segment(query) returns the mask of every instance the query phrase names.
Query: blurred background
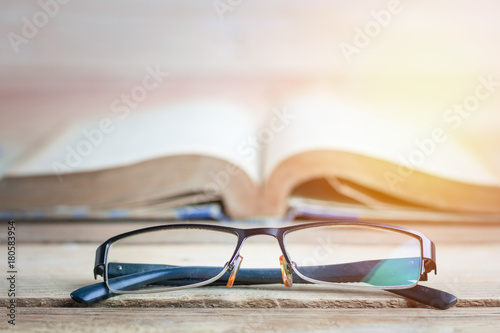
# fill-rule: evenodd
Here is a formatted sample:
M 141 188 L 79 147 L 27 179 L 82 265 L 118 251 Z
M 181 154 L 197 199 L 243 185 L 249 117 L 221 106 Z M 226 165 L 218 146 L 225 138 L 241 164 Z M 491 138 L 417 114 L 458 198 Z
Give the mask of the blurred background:
M 61 124 L 88 117 L 117 117 L 116 106 L 127 105 L 131 113 L 140 113 L 153 107 L 177 102 L 211 98 L 243 105 L 253 112 L 271 112 L 296 96 L 313 92 L 340 97 L 345 101 L 360 104 L 380 119 L 396 119 L 423 129 L 420 139 L 429 138 L 433 129 L 440 127 L 475 154 L 481 164 L 500 182 L 500 2 L 495 0 L 143 0 L 1 0 L 0 5 L 0 179 L 11 163 Z M 68 306 L 68 292 L 91 282 L 95 247 L 107 238 L 130 229 L 137 225 L 87 223 L 71 224 L 31 224 L 19 233 L 25 255 L 21 267 L 31 268 L 24 273 L 21 288 L 24 305 Z M 447 225 L 429 224 L 416 227 L 442 246 L 438 255 L 441 280 L 431 286 L 455 293 L 464 301 L 461 306 L 477 307 L 498 305 L 498 252 L 498 227 L 451 228 Z M 450 320 L 476 327 L 491 325 L 491 316 L 485 314 L 473 323 L 469 318 L 439 317 L 439 325 L 450 325 Z M 359 296 L 353 302 L 337 303 L 350 297 L 343 292 L 334 295 L 332 303 L 318 303 L 318 292 L 311 296 L 311 304 L 359 307 Z M 398 320 L 384 314 L 391 323 L 402 323 L 400 314 L 413 318 L 416 325 L 435 326 L 429 316 L 398 311 Z M 215 299 L 215 305 L 228 304 L 229 296 L 207 296 L 199 292 L 193 299 L 204 306 L 207 299 Z M 57 327 L 68 327 L 63 320 L 79 324 L 76 314 L 66 311 L 68 318 L 46 309 L 47 315 L 57 315 Z M 287 297 L 266 288 L 262 293 L 265 307 Z M 242 294 L 233 297 L 240 304 L 255 306 L 257 297 L 242 288 Z M 146 83 L 150 88 L 135 101 L 125 101 L 126 96 Z M 341 325 L 358 325 L 361 311 L 357 309 L 356 318 L 334 319 Z M 368 307 L 385 304 L 393 310 L 395 299 L 369 300 Z M 412 139 L 400 154 L 406 156 L 416 147 Z M 27 309 L 26 323 L 31 324 L 30 317 L 45 313 Z M 463 112 L 464 104 L 476 101 L 471 111 Z M 139 316 L 135 313 L 119 310 L 131 320 Z M 309 301 L 301 296 L 299 308 Z M 159 322 L 165 324 L 163 308 Z M 273 261 L 278 255 L 266 253 Z M 201 322 L 192 316 L 195 326 Z M 158 307 L 169 305 L 163 300 Z M 268 249 L 256 243 L 255 248 Z M 177 321 L 185 319 L 184 311 Z
M 0 160 L 7 158 L 7 147 L 29 145 L 58 123 L 92 115 L 111 114 L 114 102 L 142 82 L 151 71 L 158 73 L 161 82 L 132 108 L 133 112 L 173 101 L 206 97 L 226 99 L 242 103 L 255 110 L 269 110 L 290 96 L 307 91 L 319 90 L 341 96 L 345 99 L 363 103 L 382 117 L 402 117 L 428 126 L 430 130 L 443 124 L 443 113 L 474 93 L 481 77 L 495 83 L 492 89 L 499 89 L 500 6 L 494 0 L 397 1 L 265 1 L 261 0 L 149 1 L 7 0 L 0 5 L 0 131 Z M 492 91 L 475 110 L 462 118 L 456 135 L 466 137 L 469 145 L 482 152 L 483 158 L 496 169 L 500 170 L 500 137 L 498 133 L 500 94 Z

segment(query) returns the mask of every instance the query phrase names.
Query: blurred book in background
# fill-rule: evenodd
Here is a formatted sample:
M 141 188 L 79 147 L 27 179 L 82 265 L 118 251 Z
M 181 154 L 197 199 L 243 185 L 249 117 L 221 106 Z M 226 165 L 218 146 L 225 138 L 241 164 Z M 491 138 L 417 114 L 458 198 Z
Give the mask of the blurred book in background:
M 0 208 L 4 216 L 32 218 L 47 217 L 174 217 L 178 208 L 195 207 L 219 201 L 230 218 L 280 217 L 339 217 L 392 220 L 477 221 L 496 221 L 500 216 L 500 179 L 478 160 L 475 153 L 440 129 L 439 133 L 426 137 L 427 129 L 401 120 L 381 118 L 358 106 L 345 103 L 328 96 L 314 94 L 295 97 L 268 114 L 254 113 L 237 104 L 211 100 L 173 104 L 133 115 L 123 119 L 99 118 L 75 122 L 56 131 L 35 151 L 29 152 L 10 167 L 0 183 Z M 192 209 L 196 217 L 201 210 Z
M 499 4 L 489 0 L 397 1 L 247 1 L 222 8 L 209 1 L 132 2 L 91 0 L 83 2 L 51 2 L 52 8 L 28 0 L 4 3 L 0 12 L 0 50 L 0 216 L 21 218 L 64 217 L 206 217 L 223 218 L 223 212 L 232 218 L 316 216 L 441 221 L 499 221 L 500 155 L 500 87 Z

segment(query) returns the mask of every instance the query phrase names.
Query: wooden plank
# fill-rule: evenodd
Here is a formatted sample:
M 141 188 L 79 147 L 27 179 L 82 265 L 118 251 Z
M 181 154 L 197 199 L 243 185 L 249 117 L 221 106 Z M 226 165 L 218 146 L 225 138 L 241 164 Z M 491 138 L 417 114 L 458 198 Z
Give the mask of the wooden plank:
M 172 223 L 159 220 L 142 221 L 124 220 L 97 220 L 93 221 L 77 220 L 62 220 L 57 222 L 44 220 L 36 221 L 17 221 L 18 235 L 18 241 L 34 243 L 39 242 L 90 242 L 101 243 L 115 235 L 136 229 Z M 442 244 L 500 243 L 500 224 L 493 223 L 489 224 L 463 223 L 436 223 L 432 222 L 408 223 L 398 222 L 400 223 L 391 223 L 422 232 L 434 242 L 438 247 Z M 280 222 L 269 224 L 247 221 L 249 222 L 233 222 L 229 223 L 209 222 L 210 223 L 245 228 L 265 226 L 280 226 L 287 225 Z M 5 229 L 0 231 L 0 243 L 5 242 Z M 189 223 L 208 223 L 205 221 L 192 221 Z M 188 223 L 180 221 L 174 223 Z
M 144 295 L 124 295 L 101 302 L 98 306 L 111 307 L 187 307 L 262 308 L 270 307 L 283 308 L 322 308 L 327 307 L 341 308 L 414 307 L 420 305 L 383 291 L 355 291 L 326 288 L 319 286 L 295 286 L 289 290 L 280 284 L 255 287 L 208 287 Z M 96 244 L 65 243 L 67 244 L 18 244 L 18 305 L 28 307 L 54 307 L 77 306 L 69 297 L 71 291 L 95 282 L 92 273 Z M 458 307 L 485 307 L 500 306 L 500 284 L 497 279 L 500 274 L 500 263 L 497 256 L 500 251 L 500 244 L 455 244 L 446 244 L 440 247 L 438 263 L 439 274 L 429 276 L 429 281 L 421 284 L 454 293 L 459 299 Z M 270 242 L 257 241 L 245 243 L 241 252 L 244 258 L 242 267 L 261 261 L 268 267 L 278 267 L 279 248 L 269 237 Z M 9 300 L 3 293 L 0 297 L 0 306 L 5 306 Z M 5 289 L 7 283 L 2 280 L 1 289 Z
M 434 2 L 429 0 L 416 3 L 401 3 L 397 14 L 390 16 L 390 22 L 376 33 L 369 51 L 359 64 L 349 67 L 338 44 L 345 42 L 352 45 L 357 29 L 364 29 L 368 22 L 376 22 L 372 13 L 388 9 L 387 1 L 364 1 L 351 6 L 347 1 L 337 2 L 314 1 L 310 3 L 277 1 L 271 2 L 260 0 L 233 6 L 220 17 L 213 2 L 180 1 L 141 3 L 139 7 L 135 1 L 119 2 L 115 0 L 103 5 L 96 1 L 62 4 L 53 17 L 28 38 L 29 42 L 18 45 L 18 53 L 7 38 L 2 39 L 0 46 L 4 55 L 0 70 L 9 77 L 34 76 L 32 72 L 42 67 L 52 70 L 51 80 L 68 78 L 67 69 L 81 77 L 88 77 L 89 67 L 106 75 L 125 76 L 142 70 L 146 62 L 163 64 L 185 73 L 283 73 L 323 75 L 328 72 L 357 70 L 383 72 L 444 72 L 448 71 L 490 72 L 498 67 L 498 58 L 491 56 L 498 51 L 497 44 L 490 42 L 498 39 L 498 7 L 486 0 L 470 3 L 447 0 L 440 3 L 440 10 L 436 12 Z M 24 0 L 7 5 L 0 14 L 4 23 L 0 29 L 2 35 L 13 33 L 21 35 L 24 23 L 23 16 L 32 23 L 35 13 L 43 11 L 36 3 Z M 44 75 L 35 78 L 45 83 Z
M 422 284 L 454 293 L 459 299 L 457 306 L 445 311 L 424 308 L 416 303 L 383 291 L 358 291 L 327 289 L 320 286 L 295 286 L 289 290 L 280 284 L 255 287 L 249 286 L 195 288 L 158 294 L 121 296 L 87 307 L 70 300 L 69 294 L 77 288 L 93 283 L 92 269 L 97 242 L 126 229 L 133 229 L 142 223 L 135 222 L 127 224 L 113 223 L 104 224 L 83 222 L 77 225 L 57 223 L 48 226 L 43 223 L 24 224 L 18 222 L 20 235 L 26 238 L 18 244 L 18 283 L 16 329 L 28 332 L 105 331 L 235 332 L 308 331 L 352 330 L 360 332 L 415 331 L 465 331 L 496 332 L 500 326 L 500 262 L 497 257 L 500 252 L 500 238 L 496 238 L 499 227 L 489 226 L 459 226 L 422 224 L 418 229 L 438 238 L 438 274 Z M 279 267 L 276 260 L 280 251 L 272 238 L 257 237 L 244 244 L 244 263 L 260 261 Z M 5 307 L 9 301 L 3 293 L 0 297 L 0 306 Z M 5 320 L 0 323 L 0 329 L 10 328 Z M 4 290 L 6 285 L 3 279 L 0 286 Z
M 456 330 L 463 332 L 497 333 L 500 326 L 500 308 L 456 308 L 445 311 L 422 309 L 171 309 L 167 308 L 157 309 L 134 308 L 128 309 L 82 308 L 77 309 L 65 308 L 19 308 L 16 329 L 26 332 L 133 332 L 261 332 L 348 331 L 377 333 L 396 332 L 450 332 Z M 0 327 L 4 328 L 7 324 L 3 320 Z

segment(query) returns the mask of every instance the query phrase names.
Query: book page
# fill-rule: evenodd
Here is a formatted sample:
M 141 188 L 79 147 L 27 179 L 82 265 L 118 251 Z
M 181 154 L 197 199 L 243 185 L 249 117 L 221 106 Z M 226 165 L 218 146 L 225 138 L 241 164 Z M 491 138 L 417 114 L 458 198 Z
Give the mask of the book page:
M 44 175 L 58 173 L 71 173 L 93 171 L 128 165 L 160 157 L 185 154 L 196 154 L 212 156 L 223 159 L 242 168 L 257 184 L 259 180 L 259 155 L 244 144 L 258 130 L 260 119 L 257 113 L 232 103 L 209 100 L 201 100 L 169 105 L 148 111 L 130 110 L 130 114 L 122 113 L 111 113 L 107 116 L 87 121 L 80 121 L 67 128 L 58 136 L 42 149 L 9 168 L 7 175 L 13 176 Z
M 311 94 L 295 98 L 287 104 L 287 112 L 295 117 L 282 132 L 276 134 L 273 141 L 266 150 L 264 171 L 266 180 L 279 164 L 291 156 L 312 150 L 336 150 L 350 152 L 391 162 L 405 170 L 409 168 L 447 179 L 467 183 L 490 186 L 500 186 L 500 175 L 497 168 L 485 163 L 488 158 L 477 158 L 478 151 L 471 151 L 469 146 L 462 143 L 467 138 L 466 133 L 461 134 L 459 130 L 454 130 L 452 125 L 440 119 L 435 123 L 412 121 L 405 110 L 401 109 L 400 114 L 389 117 L 368 106 L 342 100 L 325 94 Z M 483 154 L 494 154 L 492 150 L 484 149 Z M 392 171 L 397 172 L 396 166 Z M 442 114 L 444 110 L 437 110 Z
M 12 166 L 22 160 L 24 155 L 34 153 L 41 138 L 47 137 L 49 135 L 47 130 L 36 128 L 22 128 L 10 126 L 11 125 L 7 122 L 0 124 L 0 179 L 5 175 Z
M 22 143 L 18 143 L 14 141 L 8 140 L 10 138 L 2 137 L 0 139 L 0 180 L 7 171 L 22 155 L 23 148 L 27 147 L 23 147 Z

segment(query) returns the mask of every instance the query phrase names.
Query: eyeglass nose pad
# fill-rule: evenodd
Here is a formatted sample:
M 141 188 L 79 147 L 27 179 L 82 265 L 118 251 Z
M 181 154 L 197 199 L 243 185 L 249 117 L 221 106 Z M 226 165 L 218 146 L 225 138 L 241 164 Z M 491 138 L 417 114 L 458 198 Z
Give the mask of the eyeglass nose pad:
M 286 261 L 284 255 L 281 255 L 279 261 L 280 259 L 280 264 L 282 275 L 284 285 L 289 288 L 292 287 L 293 283 L 293 273 L 291 269 L 290 270 L 290 266 Z
M 231 266 L 230 270 L 231 272 L 230 276 L 226 285 L 227 287 L 231 288 L 233 285 L 239 269 L 243 258 L 242 256 L 238 255 L 238 256 Z

